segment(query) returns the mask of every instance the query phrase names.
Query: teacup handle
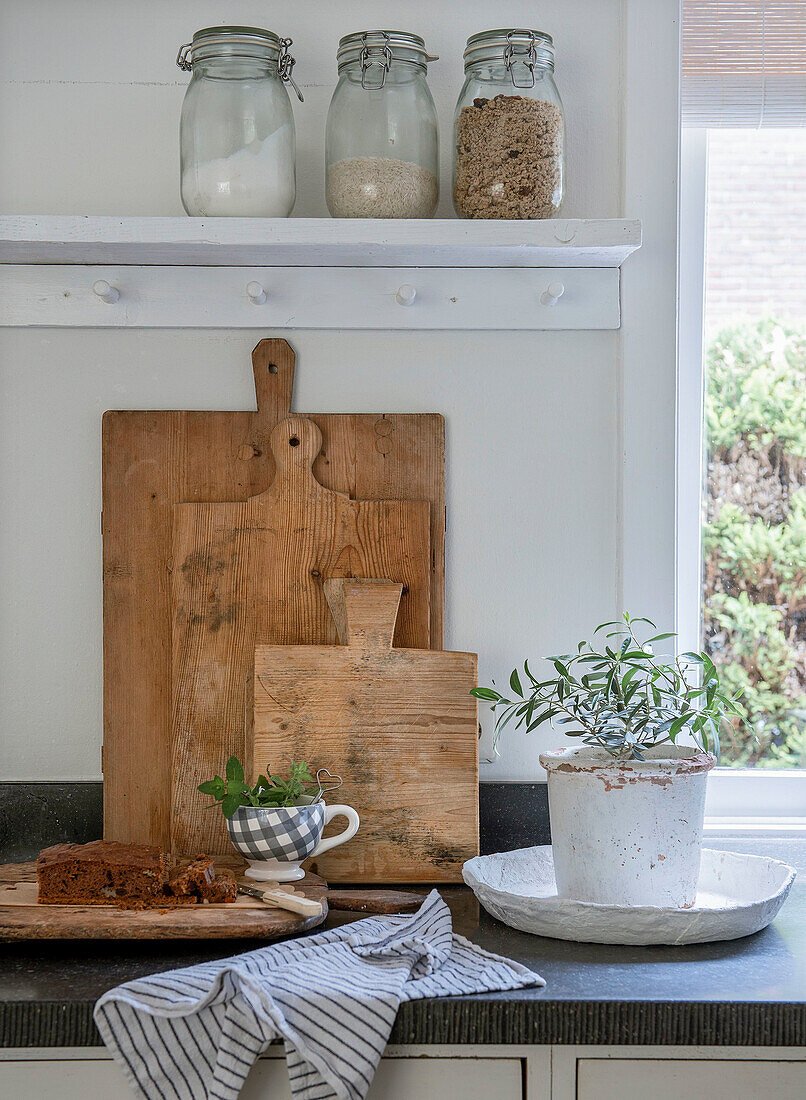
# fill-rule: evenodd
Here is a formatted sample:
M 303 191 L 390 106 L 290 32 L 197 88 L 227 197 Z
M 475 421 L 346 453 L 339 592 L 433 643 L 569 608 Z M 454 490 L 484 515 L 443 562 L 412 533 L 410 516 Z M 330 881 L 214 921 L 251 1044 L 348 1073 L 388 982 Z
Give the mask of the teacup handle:
M 345 816 L 348 820 L 348 825 L 342 832 L 333 837 L 321 840 L 310 856 L 316 856 L 320 855 L 336 846 L 340 845 L 351 839 L 357 833 L 360 823 L 359 815 L 352 807 L 345 805 L 334 805 L 325 807 L 324 827 L 336 816 Z

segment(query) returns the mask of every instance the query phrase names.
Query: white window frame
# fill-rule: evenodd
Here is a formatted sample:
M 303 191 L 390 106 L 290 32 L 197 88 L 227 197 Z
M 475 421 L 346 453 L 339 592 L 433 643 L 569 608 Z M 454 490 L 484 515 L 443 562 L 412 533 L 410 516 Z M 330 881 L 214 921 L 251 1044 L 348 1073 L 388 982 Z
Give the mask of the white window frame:
M 680 158 L 679 279 L 677 408 L 676 561 L 676 620 L 681 650 L 700 648 L 701 533 L 702 477 L 701 467 L 704 382 L 703 355 L 704 271 L 706 232 L 707 163 L 708 130 L 682 128 Z M 783 770 L 717 768 L 711 773 L 706 804 L 705 832 L 712 835 L 749 836 L 806 835 L 806 772 Z

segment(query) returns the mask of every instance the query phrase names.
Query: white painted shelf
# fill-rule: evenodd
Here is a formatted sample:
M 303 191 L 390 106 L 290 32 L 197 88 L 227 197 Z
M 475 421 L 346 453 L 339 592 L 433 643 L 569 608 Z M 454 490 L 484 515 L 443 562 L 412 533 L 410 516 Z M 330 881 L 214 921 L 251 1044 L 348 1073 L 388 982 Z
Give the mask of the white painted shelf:
M 616 219 L 517 221 L 493 220 L 462 220 L 272 219 L 6 215 L 0 218 L 0 264 L 78 264 L 273 267 L 401 267 L 618 268 L 641 244 L 641 221 Z
M 468 330 L 615 329 L 620 325 L 620 265 L 641 243 L 641 222 L 616 220 L 482 221 L 437 220 L 234 219 L 44 216 L 0 216 L 0 326 L 176 327 Z

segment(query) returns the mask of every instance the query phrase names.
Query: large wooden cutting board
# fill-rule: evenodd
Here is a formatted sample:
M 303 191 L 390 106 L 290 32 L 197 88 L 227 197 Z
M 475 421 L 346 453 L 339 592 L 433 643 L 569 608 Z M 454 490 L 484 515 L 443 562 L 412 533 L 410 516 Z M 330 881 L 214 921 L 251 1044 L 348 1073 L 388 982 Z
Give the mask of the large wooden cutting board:
M 113 906 L 39 905 L 37 901 L 36 863 L 0 865 L 0 940 L 83 939 L 161 939 L 258 938 L 266 940 L 298 934 L 321 925 L 327 916 L 327 885 L 320 877 L 310 873 L 294 887 L 311 899 L 323 902 L 322 916 L 305 918 L 287 911 L 268 907 L 259 900 L 243 896 L 229 904 L 199 904 L 166 909 L 120 909 Z
M 326 586 L 342 646 L 257 646 L 255 651 L 254 764 L 285 758 L 315 760 L 343 777 L 344 785 L 332 799 L 355 807 L 362 822 L 357 837 L 313 862 L 317 870 L 333 882 L 460 882 L 462 864 L 478 852 L 478 744 L 477 703 L 469 693 L 477 684 L 476 654 L 391 648 L 401 587 L 385 581 L 330 581 Z
M 323 588 L 328 578 L 387 577 L 403 583 L 405 594 L 397 627 L 399 644 L 427 649 L 429 640 L 430 557 L 428 501 L 356 501 L 325 488 L 313 477 L 312 466 L 321 446 L 321 433 L 312 421 L 294 415 L 278 423 L 270 437 L 277 472 L 269 490 L 241 503 L 176 504 L 173 511 L 172 604 L 173 608 L 171 849 L 178 854 L 228 852 L 231 847 L 223 816 L 209 812 L 209 800 L 198 793 L 198 785 L 222 771 L 230 754 L 251 761 L 252 676 L 255 645 L 335 644 L 337 634 Z M 325 765 L 328 761 L 288 754 L 271 758 L 272 771 L 285 774 L 292 759 Z
M 252 356 L 257 400 L 257 412 L 125 411 L 106 412 L 103 422 L 104 743 L 104 836 L 115 841 L 170 844 L 170 697 L 171 635 L 170 574 L 172 506 L 181 501 L 239 501 L 264 491 L 272 482 L 275 470 L 269 442 L 272 429 L 291 409 L 295 354 L 285 339 L 264 339 L 257 344 Z M 324 439 L 314 466 L 315 478 L 326 487 L 358 499 L 426 500 L 431 502 L 431 648 L 441 649 L 443 636 L 445 509 L 444 486 L 444 419 L 437 414 L 311 414 Z

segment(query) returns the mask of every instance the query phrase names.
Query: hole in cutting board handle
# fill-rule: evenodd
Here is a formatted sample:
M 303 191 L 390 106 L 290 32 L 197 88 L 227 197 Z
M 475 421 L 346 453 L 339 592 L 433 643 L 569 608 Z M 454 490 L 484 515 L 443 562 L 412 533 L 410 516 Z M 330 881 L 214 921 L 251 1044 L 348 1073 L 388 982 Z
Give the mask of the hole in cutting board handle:
M 289 445 L 294 448 L 300 444 L 300 439 L 296 436 L 292 436 L 289 440 Z
M 271 362 L 268 366 L 269 374 L 278 374 L 278 367 L 276 363 Z

